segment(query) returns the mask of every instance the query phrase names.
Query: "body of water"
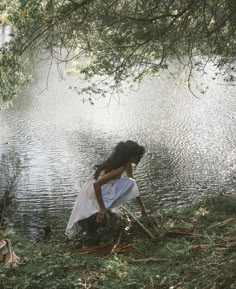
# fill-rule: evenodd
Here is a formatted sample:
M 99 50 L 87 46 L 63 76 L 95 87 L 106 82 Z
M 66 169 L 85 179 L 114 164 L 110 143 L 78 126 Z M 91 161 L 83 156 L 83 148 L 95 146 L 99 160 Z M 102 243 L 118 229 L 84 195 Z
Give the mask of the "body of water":
M 127 90 L 119 97 L 113 97 L 110 103 L 108 98 L 101 98 L 92 105 L 87 102 L 83 103 L 81 98 L 71 87 L 83 85 L 76 78 L 65 76 L 64 81 L 58 73 L 56 64 L 52 66 L 48 81 L 48 88 L 44 90 L 47 84 L 49 63 L 42 63 L 37 66 L 35 79 L 14 102 L 13 106 L 6 110 L 0 112 L 0 153 L 6 156 L 15 155 L 20 161 L 20 172 L 15 189 L 15 196 L 11 210 L 11 224 L 18 230 L 33 234 L 42 226 L 48 224 L 60 229 L 66 226 L 74 201 L 84 181 L 93 171 L 93 165 L 105 159 L 116 143 L 122 140 L 132 139 L 145 146 L 147 152 L 136 170 L 135 175 L 148 211 L 155 212 L 162 208 L 187 206 L 208 195 L 234 192 L 236 179 L 236 108 L 235 87 L 226 85 L 222 80 L 213 80 L 214 67 L 209 65 L 206 75 L 202 79 L 199 74 L 194 77 L 202 87 L 208 87 L 205 94 L 198 93 L 199 98 L 194 97 L 187 88 L 183 72 L 179 77 L 173 78 L 165 71 L 158 77 L 147 79 L 141 84 L 139 90 L 133 89 Z M 133 201 L 130 205 L 133 210 L 138 210 Z M 6 183 L 2 179 L 2 191 Z

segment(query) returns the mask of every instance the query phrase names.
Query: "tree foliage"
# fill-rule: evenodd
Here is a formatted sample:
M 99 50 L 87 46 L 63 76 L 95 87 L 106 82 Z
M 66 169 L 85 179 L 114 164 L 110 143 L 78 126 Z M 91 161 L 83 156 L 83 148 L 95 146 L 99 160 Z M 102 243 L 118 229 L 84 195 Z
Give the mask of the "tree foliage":
M 89 93 L 102 93 L 114 90 L 129 78 L 133 80 L 140 80 L 147 73 L 157 73 L 160 69 L 167 68 L 170 59 L 177 59 L 189 67 L 191 73 L 193 66 L 193 60 L 195 56 L 202 56 L 207 61 L 216 59 L 219 65 L 233 63 L 235 58 L 236 30 L 236 2 L 229 0 L 102 0 L 13 0 L 8 4 L 2 4 L 1 9 L 8 14 L 8 19 L 16 32 L 15 40 L 6 48 L 2 48 L 3 52 L 0 57 L 1 70 L 0 77 L 2 100 L 11 99 L 12 95 L 7 87 L 12 87 L 11 80 L 17 86 L 26 80 L 21 79 L 23 62 L 31 59 L 42 49 L 48 52 L 51 57 L 58 62 L 69 62 L 73 60 L 77 60 L 83 55 L 89 56 L 89 61 L 85 64 L 76 66 L 76 70 L 89 79 L 94 79 L 93 83 L 84 90 Z M 14 76 L 10 81 L 8 75 Z M 66 50 L 66 54 L 61 52 Z M 6 70 L 1 68 L 6 66 Z

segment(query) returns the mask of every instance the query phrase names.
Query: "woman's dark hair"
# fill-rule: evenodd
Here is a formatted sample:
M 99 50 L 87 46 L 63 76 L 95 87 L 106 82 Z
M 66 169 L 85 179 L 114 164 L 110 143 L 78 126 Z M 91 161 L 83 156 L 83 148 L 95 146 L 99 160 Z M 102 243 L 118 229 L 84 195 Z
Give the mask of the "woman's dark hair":
M 136 157 L 141 159 L 145 152 L 145 148 L 134 141 L 129 140 L 125 142 L 120 142 L 116 145 L 108 159 L 94 167 L 96 170 L 94 176 L 96 180 L 100 175 L 102 171 L 106 171 L 104 172 L 106 173 L 114 169 L 116 169 L 126 165 L 131 157 Z

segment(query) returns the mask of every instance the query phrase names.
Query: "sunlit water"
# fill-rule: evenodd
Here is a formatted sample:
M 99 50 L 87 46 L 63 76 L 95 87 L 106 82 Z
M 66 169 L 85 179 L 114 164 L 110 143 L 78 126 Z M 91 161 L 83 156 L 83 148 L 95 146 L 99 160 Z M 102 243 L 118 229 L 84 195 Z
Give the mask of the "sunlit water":
M 48 224 L 59 230 L 65 227 L 75 199 L 84 181 L 93 171 L 93 166 L 105 158 L 117 141 L 130 139 L 135 140 L 146 147 L 146 153 L 135 172 L 138 184 L 148 210 L 155 212 L 162 208 L 187 206 L 208 195 L 234 192 L 236 177 L 236 108 L 235 87 L 225 85 L 221 80 L 212 80 L 213 67 L 208 67 L 208 74 L 203 78 L 196 76 L 198 82 L 209 89 L 204 95 L 198 92 L 199 100 L 189 92 L 182 74 L 177 78 L 168 77 L 165 71 L 159 77 L 146 79 L 137 90 L 126 90 L 117 101 L 113 98 L 108 106 L 108 98 L 97 100 L 94 106 L 87 102 L 83 103 L 81 99 L 71 87 L 80 85 L 75 78 L 64 75 L 66 79 L 62 80 L 54 64 L 48 82 L 48 89 L 44 91 L 47 81 L 48 64 L 39 64 L 37 68 L 37 76 L 31 86 L 27 87 L 11 108 L 0 112 L 0 154 L 16 154 L 20 161 L 20 173 L 15 191 L 15 196 L 11 210 L 11 222 L 14 228 L 27 234 L 35 234 L 41 226 Z M 132 210 L 139 210 L 133 201 L 130 205 Z

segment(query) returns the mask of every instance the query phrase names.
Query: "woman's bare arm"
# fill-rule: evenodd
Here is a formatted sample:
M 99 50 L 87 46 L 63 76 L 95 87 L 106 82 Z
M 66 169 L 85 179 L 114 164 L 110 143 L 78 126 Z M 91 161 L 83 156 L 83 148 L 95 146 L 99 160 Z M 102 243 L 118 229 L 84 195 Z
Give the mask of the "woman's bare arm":
M 96 180 L 93 185 L 94 187 L 96 197 L 100 208 L 99 212 L 97 216 L 97 222 L 101 222 L 103 218 L 106 213 L 106 210 L 102 196 L 101 190 L 101 186 L 105 184 L 111 180 L 115 179 L 121 175 L 124 171 L 125 170 L 122 166 L 121 168 L 115 169 Z
M 136 198 L 137 201 L 139 205 L 141 210 L 141 214 L 143 215 L 147 215 L 145 207 L 142 200 L 140 196 Z M 126 170 L 126 173 L 128 177 L 133 178 L 134 178 L 133 173 L 132 163 L 131 165 L 130 163 Z
M 147 216 L 147 213 L 144 205 L 142 200 L 140 196 L 135 198 L 137 199 L 135 200 L 137 200 L 140 207 L 142 216 Z

